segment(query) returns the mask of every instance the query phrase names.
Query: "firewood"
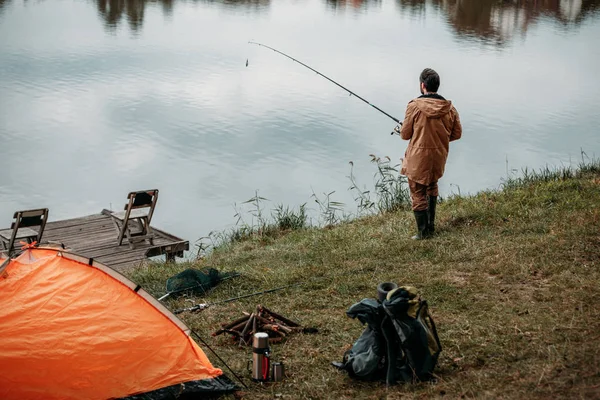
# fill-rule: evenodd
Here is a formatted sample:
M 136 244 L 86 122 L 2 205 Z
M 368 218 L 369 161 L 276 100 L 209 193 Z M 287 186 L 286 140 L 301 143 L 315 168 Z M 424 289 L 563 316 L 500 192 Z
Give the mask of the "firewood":
M 249 317 L 243 317 L 229 323 L 222 324 L 222 328 L 213 333 L 212 336 L 216 336 L 221 334 L 225 332 L 225 330 L 229 329 L 234 330 L 238 330 L 242 329 L 248 318 Z
M 239 336 L 240 332 L 238 331 L 234 331 L 227 329 L 226 331 L 225 329 L 223 333 L 228 333 L 234 336 Z
M 242 341 L 245 343 L 243 344 L 248 344 L 248 341 L 245 340 L 245 336 L 247 331 L 248 331 L 249 326 L 251 325 L 253 320 L 255 320 L 255 313 L 251 314 L 243 329 L 243 330 L 240 335 L 240 346 Z
M 266 330 L 274 332 L 279 335 L 284 336 L 286 336 L 285 332 L 281 331 L 276 325 L 268 324 L 270 325 L 263 325 L 263 330 Z
M 271 324 L 276 322 L 274 320 L 270 320 L 264 317 L 264 315 L 258 315 L 257 317 L 258 321 L 259 321 L 265 324 Z
M 278 319 L 283 322 L 287 325 L 291 327 L 297 327 L 301 326 L 299 324 L 288 319 L 266 308 L 261 306 L 263 312 L 264 311 L 265 311 L 270 314 L 275 318 Z
M 222 326 L 224 329 L 228 329 L 232 327 L 233 326 L 240 324 L 242 322 L 244 322 L 249 318 L 250 314 L 247 314 L 249 315 L 240 318 L 232 322 L 226 324 L 222 324 Z
M 258 305 L 253 313 L 249 314 L 244 312 L 244 317 L 239 318 L 229 323 L 224 323 L 221 328 L 214 333 L 213 336 L 219 335 L 223 333 L 228 333 L 232 335 L 234 340 L 237 340 L 240 346 L 243 344 L 247 345 L 252 343 L 253 336 L 258 332 L 269 332 L 269 343 L 278 343 L 290 334 L 302 329 L 300 325 L 260 305 Z

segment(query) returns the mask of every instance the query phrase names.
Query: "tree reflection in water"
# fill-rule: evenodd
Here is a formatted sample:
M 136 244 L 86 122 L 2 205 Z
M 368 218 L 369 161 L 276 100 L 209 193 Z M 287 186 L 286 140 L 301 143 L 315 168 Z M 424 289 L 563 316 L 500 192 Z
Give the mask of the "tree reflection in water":
M 145 7 L 149 3 L 161 4 L 165 15 L 171 15 L 173 6 L 173 0 L 96 0 L 99 15 L 103 18 L 106 26 L 110 30 L 115 29 L 121 21 L 125 14 L 131 30 L 136 31 L 140 29 L 143 23 Z
M 105 22 L 107 29 L 114 30 L 122 20 L 125 15 L 131 30 L 136 31 L 140 29 L 143 23 L 145 7 L 149 4 L 158 4 L 162 6 L 164 15 L 168 16 L 172 14 L 174 4 L 175 0 L 95 0 L 99 14 Z M 262 9 L 269 5 L 270 0 L 223 0 L 219 1 L 205 0 L 196 1 L 196 2 L 211 3 L 217 3 L 234 7 L 239 6 L 251 8 Z
M 519 0 L 395 0 L 398 10 L 401 14 L 421 18 L 426 18 L 428 8 L 440 10 L 444 13 L 449 23 L 459 36 L 474 37 L 492 43 L 500 45 L 507 42 L 516 35 L 523 34 L 540 18 L 550 18 L 567 29 L 579 26 L 586 18 L 598 12 L 600 5 L 600 0 L 539 0 L 535 1 Z M 148 4 L 160 6 L 166 16 L 171 15 L 176 2 L 185 0 L 93 0 L 96 4 L 98 12 L 108 30 L 114 30 L 126 18 L 131 31 L 138 31 L 143 25 L 145 9 Z M 221 5 L 229 9 L 244 8 L 258 12 L 262 12 L 270 6 L 270 0 L 189 0 L 195 2 Z M 349 8 L 366 11 L 370 8 L 380 8 L 383 0 L 322 0 L 330 10 Z M 0 0 L 0 16 L 10 4 L 12 0 Z
M 549 17 L 566 28 L 578 26 L 588 16 L 598 11 L 600 0 L 541 0 L 537 1 L 509 0 L 500 1 L 494 0 L 396 0 L 400 12 L 409 12 L 414 15 L 424 15 L 425 7 L 429 6 L 439 8 L 445 13 L 450 24 L 460 36 L 476 37 L 486 41 L 498 44 L 503 44 L 517 34 L 525 34 L 529 27 L 541 17 Z
M 360 9 L 377 8 L 381 7 L 382 0 L 325 0 L 326 3 L 329 9 L 334 10 L 350 8 L 358 10 Z
M 0 0 L 0 15 L 1 17 L 4 10 L 8 5 L 10 2 L 10 0 Z

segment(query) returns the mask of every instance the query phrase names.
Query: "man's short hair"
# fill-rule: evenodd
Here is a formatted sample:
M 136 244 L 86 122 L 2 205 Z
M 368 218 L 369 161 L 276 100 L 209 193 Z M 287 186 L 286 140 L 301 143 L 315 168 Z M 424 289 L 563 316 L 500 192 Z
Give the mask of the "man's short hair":
M 437 92 L 440 85 L 440 78 L 438 74 L 434 70 L 430 68 L 425 68 L 422 72 L 420 76 L 420 82 L 425 84 L 425 88 L 426 88 L 428 92 Z

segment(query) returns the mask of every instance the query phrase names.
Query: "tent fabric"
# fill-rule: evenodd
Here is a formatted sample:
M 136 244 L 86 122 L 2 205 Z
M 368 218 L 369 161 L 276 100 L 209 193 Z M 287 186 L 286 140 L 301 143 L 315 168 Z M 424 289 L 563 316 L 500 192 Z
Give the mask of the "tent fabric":
M 0 279 L 0 399 L 99 399 L 120 398 L 154 391 L 187 382 L 198 382 L 202 390 L 228 391 L 234 389 L 230 381 L 222 378 L 222 370 L 214 368 L 202 350 L 191 338 L 189 329 L 163 306 L 132 282 L 108 267 L 78 256 L 49 249 L 30 249 L 11 261 Z

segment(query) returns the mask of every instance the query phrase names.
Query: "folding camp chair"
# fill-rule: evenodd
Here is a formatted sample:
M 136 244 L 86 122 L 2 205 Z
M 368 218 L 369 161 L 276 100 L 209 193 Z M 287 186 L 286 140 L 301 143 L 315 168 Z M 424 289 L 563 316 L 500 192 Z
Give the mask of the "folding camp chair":
M 41 209 L 18 211 L 13 215 L 14 220 L 9 230 L 4 230 L 0 231 L 0 242 L 8 254 L 11 254 L 16 240 L 24 240 L 29 244 L 35 241 L 40 242 L 46 225 L 49 210 L 46 208 Z M 39 227 L 37 231 L 30 228 L 35 226 Z
M 151 245 L 154 235 L 150 226 L 152 217 L 158 196 L 158 189 L 153 190 L 133 192 L 128 194 L 128 204 L 125 205 L 124 211 L 111 213 L 112 220 L 118 233 L 118 245 L 121 245 L 125 235 L 127 237 L 130 247 L 134 249 L 134 243 L 149 240 Z M 138 230 L 133 232 L 131 228 L 137 226 Z

